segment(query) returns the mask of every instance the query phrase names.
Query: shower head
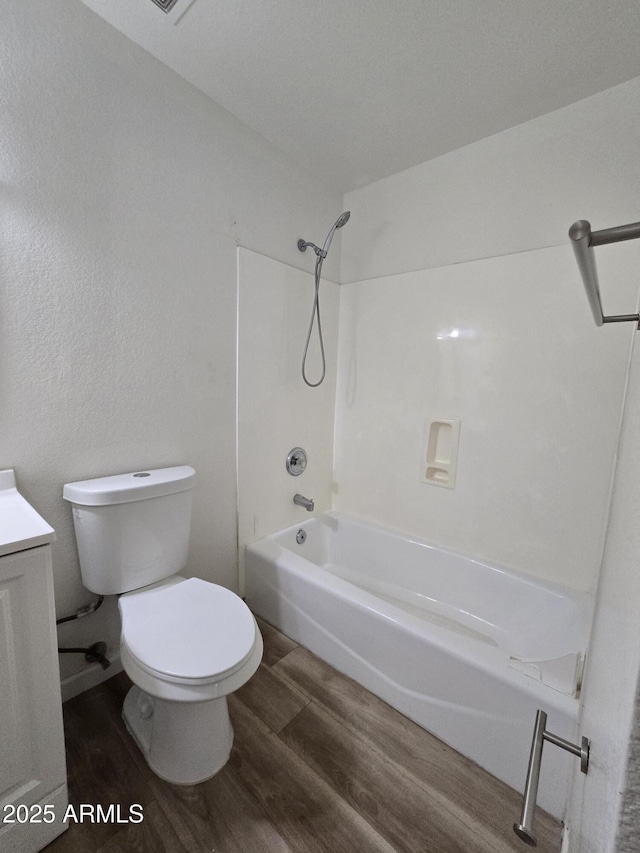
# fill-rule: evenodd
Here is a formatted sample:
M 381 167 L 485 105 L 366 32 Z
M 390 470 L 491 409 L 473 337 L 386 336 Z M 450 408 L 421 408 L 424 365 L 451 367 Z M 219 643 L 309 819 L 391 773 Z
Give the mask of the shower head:
M 344 211 L 338 218 L 330 230 L 325 241 L 322 252 L 323 252 L 322 257 L 326 257 L 327 253 L 335 232 L 338 228 L 342 228 L 346 223 L 350 217 L 350 211 Z
M 343 227 L 350 218 L 350 211 L 345 211 L 338 218 L 330 229 L 322 249 L 312 243 L 301 238 L 297 242 L 298 249 L 303 253 L 309 245 L 313 248 L 317 256 L 315 266 L 315 295 L 312 312 L 311 321 L 308 332 L 302 362 L 302 376 L 305 383 L 310 387 L 316 387 L 323 383 L 326 372 L 326 364 L 322 331 L 320 320 L 319 290 L 323 260 L 326 256 L 332 239 L 336 229 Z M 310 382 L 306 373 L 306 364 L 310 340 L 314 324 L 316 320 L 322 364 L 322 373 L 320 379 L 316 382 Z
M 298 249 L 303 252 L 309 247 L 313 248 L 318 258 L 323 260 L 326 256 L 334 234 L 337 229 L 343 227 L 349 219 L 351 214 L 350 211 L 344 211 L 338 218 L 330 230 L 325 241 L 323 248 L 321 249 L 313 243 L 300 238 L 297 242 Z

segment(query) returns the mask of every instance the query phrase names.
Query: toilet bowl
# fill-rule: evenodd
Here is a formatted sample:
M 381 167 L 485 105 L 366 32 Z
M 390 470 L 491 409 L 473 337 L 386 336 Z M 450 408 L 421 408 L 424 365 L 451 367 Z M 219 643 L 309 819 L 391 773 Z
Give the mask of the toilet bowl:
M 225 697 L 243 685 L 257 670 L 263 653 L 262 637 L 252 614 L 241 598 L 227 588 L 196 578 L 185 578 L 179 574 L 186 561 L 194 471 L 188 465 L 77 482 L 65 485 L 63 496 L 71 502 L 83 580 L 88 589 L 99 594 L 120 594 L 121 634 L 121 661 L 133 684 L 123 703 L 123 719 L 154 773 L 175 784 L 196 784 L 216 774 L 228 760 L 234 737 Z
M 121 658 L 125 670 L 134 684 L 124 701 L 123 719 L 154 772 L 163 779 L 178 784 L 196 784 L 214 775 L 227 763 L 233 740 L 233 731 L 228 716 L 226 696 L 240 687 L 255 673 L 261 661 L 263 649 L 262 639 L 253 616 L 242 600 L 226 588 L 194 578 L 175 576 L 151 587 L 122 595 L 118 603 L 122 619 Z

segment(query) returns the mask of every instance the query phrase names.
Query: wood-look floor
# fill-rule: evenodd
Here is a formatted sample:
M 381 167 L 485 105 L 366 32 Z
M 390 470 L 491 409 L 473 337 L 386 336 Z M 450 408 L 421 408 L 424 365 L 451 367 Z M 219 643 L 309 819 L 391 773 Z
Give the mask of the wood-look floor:
M 130 804 L 142 804 L 145 818 L 141 823 L 75 823 L 46 849 L 47 853 L 300 853 L 515 853 L 528 849 L 514 834 L 511 826 L 519 816 L 521 796 L 266 623 L 259 622 L 265 642 L 264 660 L 255 676 L 228 701 L 236 737 L 230 761 L 217 776 L 199 785 L 183 787 L 165 783 L 151 772 L 121 721 L 121 705 L 130 683 L 124 672 L 64 705 L 70 797 L 72 804 L 120 805 L 121 818 L 127 818 Z M 539 853 L 556 853 L 560 848 L 560 825 L 540 811 L 536 819 Z

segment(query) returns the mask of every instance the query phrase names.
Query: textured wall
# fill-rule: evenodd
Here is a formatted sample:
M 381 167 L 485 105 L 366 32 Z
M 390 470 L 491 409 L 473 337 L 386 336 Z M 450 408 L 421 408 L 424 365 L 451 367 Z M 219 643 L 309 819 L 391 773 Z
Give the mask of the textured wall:
M 354 213 L 343 241 L 341 281 L 350 282 L 551 246 L 567 246 L 567 231 L 573 221 L 580 218 L 591 220 L 595 229 L 637 221 L 637 140 L 640 133 L 640 115 L 636 107 L 640 96 L 640 77 L 616 87 L 384 179 L 346 195 L 344 204 Z
M 626 786 L 622 800 L 620 826 L 619 824 L 616 853 L 637 853 L 640 828 L 640 690 L 636 695 L 635 716 L 631 740 L 629 746 L 629 752 L 626 781 Z
M 0 66 L 2 70 L 0 145 L 0 467 L 15 467 L 21 491 L 55 528 L 54 565 L 57 611 L 62 617 L 90 599 L 80 582 L 70 510 L 60 496 L 65 481 L 156 466 L 190 463 L 199 471 L 188 572 L 237 587 L 235 427 L 236 246 L 238 242 L 303 268 L 306 260 L 294 245 L 300 233 L 320 234 L 339 212 L 341 200 L 295 168 L 265 142 L 75 0 L 59 3 L 1 0 Z M 113 598 L 96 615 L 60 628 L 61 643 L 76 646 L 101 638 L 116 648 L 120 628 Z M 79 655 L 62 657 L 63 676 L 84 664 Z M 326 275 L 336 278 L 338 255 L 327 259 Z
M 632 791 L 626 803 L 622 801 L 630 738 L 634 723 L 636 685 L 640 668 L 640 635 L 638 615 L 640 599 L 640 499 L 638 488 L 640 473 L 640 339 L 636 331 L 630 366 L 624 414 L 617 457 L 616 473 L 590 649 L 585 675 L 580 733 L 591 740 L 590 768 L 586 777 L 575 769 L 575 789 L 568 816 L 572 828 L 570 853 L 613 853 L 618 820 L 633 798 Z M 627 838 L 632 836 L 635 822 L 635 847 L 631 846 L 625 853 L 637 850 L 640 827 L 629 810 L 625 816 Z

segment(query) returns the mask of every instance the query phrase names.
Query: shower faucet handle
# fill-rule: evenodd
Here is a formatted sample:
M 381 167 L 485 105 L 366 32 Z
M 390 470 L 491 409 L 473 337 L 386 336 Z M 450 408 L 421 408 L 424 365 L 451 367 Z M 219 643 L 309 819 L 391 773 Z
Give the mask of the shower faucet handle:
M 288 473 L 293 476 L 300 476 L 306 468 L 307 464 L 307 455 L 305 450 L 300 447 L 294 447 L 287 456 L 286 463 L 286 468 Z

